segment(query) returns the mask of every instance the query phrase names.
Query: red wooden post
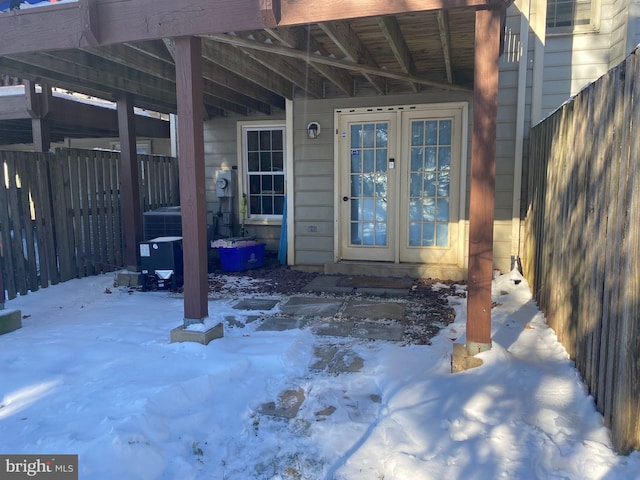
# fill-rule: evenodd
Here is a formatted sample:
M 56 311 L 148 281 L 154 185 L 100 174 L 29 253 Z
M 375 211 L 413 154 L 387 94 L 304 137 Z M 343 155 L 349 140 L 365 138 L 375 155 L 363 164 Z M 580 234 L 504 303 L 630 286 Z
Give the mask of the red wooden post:
M 491 287 L 493 267 L 493 238 L 495 183 L 496 128 L 497 116 L 498 70 L 501 30 L 501 9 L 480 10 L 476 12 L 472 144 L 469 221 L 469 250 L 467 316 L 467 351 L 471 355 L 491 349 Z
M 197 37 L 176 37 L 175 42 L 175 49 L 178 126 L 178 152 L 183 244 L 184 274 L 184 325 L 201 322 L 208 316 L 208 290 L 205 175 L 204 156 L 202 63 L 201 58 L 201 40 Z
M 142 241 L 142 211 L 140 199 L 139 176 L 139 169 L 137 159 L 135 120 L 132 98 L 128 94 L 117 98 L 117 105 L 121 166 L 121 204 L 124 232 L 124 258 L 127 269 L 131 271 L 139 271 L 137 250 L 139 242 Z

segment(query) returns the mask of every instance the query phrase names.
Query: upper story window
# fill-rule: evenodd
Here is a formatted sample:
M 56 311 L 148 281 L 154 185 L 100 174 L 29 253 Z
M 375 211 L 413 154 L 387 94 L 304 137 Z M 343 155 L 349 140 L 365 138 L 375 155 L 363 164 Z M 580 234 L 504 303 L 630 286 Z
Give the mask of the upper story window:
M 259 220 L 281 222 L 284 206 L 285 186 L 285 126 L 281 124 L 255 124 L 247 123 L 241 126 L 241 139 L 242 161 L 240 166 L 242 175 L 242 189 L 246 199 L 246 213 L 248 222 Z
M 596 30 L 599 26 L 599 0 L 547 0 L 547 6 L 546 25 L 548 33 L 565 33 L 591 31 Z

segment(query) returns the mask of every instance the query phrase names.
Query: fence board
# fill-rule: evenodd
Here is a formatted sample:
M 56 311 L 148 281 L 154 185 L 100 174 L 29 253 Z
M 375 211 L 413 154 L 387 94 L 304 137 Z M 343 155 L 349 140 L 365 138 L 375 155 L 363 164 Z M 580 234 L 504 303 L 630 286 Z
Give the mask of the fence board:
M 38 184 L 36 189 L 38 193 L 37 199 L 34 206 L 36 214 L 36 221 L 39 238 L 40 257 L 41 287 L 47 287 L 50 283 L 54 285 L 60 282 L 57 264 L 57 259 L 55 250 L 53 217 L 52 212 L 52 198 L 50 189 L 49 170 L 50 154 L 38 153 L 37 160 Z
M 70 197 L 71 203 L 70 207 L 71 215 L 71 221 L 73 222 L 74 240 L 74 245 L 77 248 L 83 244 L 82 213 L 82 209 L 81 176 L 77 175 L 70 175 Z M 79 255 L 75 255 L 75 263 L 79 278 L 90 274 L 87 270 L 87 263 L 85 257 L 80 249 Z M 83 159 L 76 155 L 69 155 L 68 159 L 69 163 L 69 167 L 71 171 L 79 172 L 81 163 Z
M 619 347 L 616 351 L 613 370 L 615 381 L 612 394 L 612 411 L 621 413 L 612 417 L 612 429 L 619 433 L 616 437 L 616 448 L 620 451 L 628 452 L 634 448 L 633 438 L 640 439 L 640 409 L 638 399 L 640 399 L 640 380 L 638 358 L 640 359 L 638 317 L 639 310 L 638 289 L 640 283 L 636 256 L 640 250 L 640 232 L 638 224 L 640 220 L 640 191 L 638 177 L 640 170 L 638 166 L 638 135 L 632 131 L 633 125 L 640 116 L 638 102 L 640 98 L 639 75 L 640 68 L 634 68 L 638 63 L 638 57 L 629 57 L 623 79 L 624 85 L 623 100 L 634 99 L 620 105 L 617 128 L 620 132 L 620 155 L 625 171 L 625 175 L 621 182 L 624 187 L 624 219 L 621 226 L 621 244 L 619 268 L 620 293 L 616 343 Z M 640 441 L 635 441 L 635 448 L 639 448 Z M 633 96 L 635 87 L 637 96 Z
M 625 62 L 582 91 L 573 99 L 532 129 L 530 136 L 528 202 L 527 215 L 524 222 L 525 232 L 523 267 L 538 304 L 583 376 L 607 425 L 611 428 L 614 447 L 623 454 L 640 447 L 640 324 L 640 268 L 637 257 L 640 247 L 640 135 L 638 128 L 640 113 L 640 47 Z
M 11 152 L 8 165 L 10 187 L 9 196 L 9 207 L 11 212 L 9 225 L 11 234 L 11 255 L 13 259 L 15 271 L 15 278 L 17 291 L 22 295 L 26 295 L 28 291 L 25 263 L 23 251 L 21 213 L 19 194 L 21 187 L 19 184 L 19 175 L 17 169 L 16 152 Z
M 114 206 L 113 211 L 114 247 L 114 265 L 119 266 L 123 265 L 123 239 L 121 209 L 119 198 L 120 198 L 119 185 L 119 154 L 112 152 L 110 158 L 110 167 L 111 171 L 110 175 L 111 181 L 111 190 L 113 193 Z
M 72 149 L 58 149 L 53 153 L 15 152 L 0 151 L 0 166 L 7 166 L 0 188 L 0 265 L 5 296 L 10 299 L 33 290 L 73 278 L 114 270 L 123 266 L 123 239 L 120 197 L 120 157 L 118 153 Z M 164 185 L 163 178 L 177 179 L 177 162 L 175 158 L 155 156 L 138 156 L 139 165 L 147 161 L 147 185 L 140 188 L 151 204 L 158 207 L 175 205 L 179 199 L 177 182 Z M 149 180 L 159 185 L 149 185 Z
M 31 177 L 33 169 L 27 168 L 27 160 L 24 155 L 20 155 L 16 154 L 16 171 L 20 180 L 19 199 L 20 209 L 21 207 L 20 217 L 22 226 L 21 233 L 21 244 L 23 248 L 23 256 L 25 264 L 26 278 L 26 284 L 29 291 L 37 291 L 39 287 L 37 275 L 37 264 L 35 250 L 34 224 L 31 212 L 31 188 L 34 183 Z
M 14 263 L 11 234 L 9 195 L 10 190 L 9 185 L 9 161 L 8 156 L 5 156 L 3 164 L 5 167 L 6 175 L 3 170 L 3 183 L 0 189 L 0 203 L 2 207 L 0 210 L 0 223 L 2 239 L 2 250 L 4 273 L 4 286 L 8 293 L 8 299 L 14 298 L 17 294 L 17 289 L 15 281 L 15 274 L 16 268 Z

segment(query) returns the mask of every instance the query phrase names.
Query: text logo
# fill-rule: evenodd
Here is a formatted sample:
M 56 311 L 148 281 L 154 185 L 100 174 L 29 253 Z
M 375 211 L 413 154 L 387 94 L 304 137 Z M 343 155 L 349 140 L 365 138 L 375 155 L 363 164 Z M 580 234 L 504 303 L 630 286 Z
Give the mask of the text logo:
M 6 455 L 0 454 L 0 480 L 24 480 L 35 479 L 58 480 L 78 480 L 78 455 L 71 455 L 67 454 L 59 455 Z

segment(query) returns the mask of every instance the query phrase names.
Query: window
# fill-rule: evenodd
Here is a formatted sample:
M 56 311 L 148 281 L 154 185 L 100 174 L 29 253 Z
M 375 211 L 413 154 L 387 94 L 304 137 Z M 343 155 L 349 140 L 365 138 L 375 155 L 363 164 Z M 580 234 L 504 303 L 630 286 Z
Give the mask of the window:
M 547 7 L 546 25 L 549 33 L 575 32 L 584 31 L 590 31 L 598 28 L 598 17 L 596 8 L 599 4 L 599 0 L 548 0 Z
M 242 157 L 241 171 L 243 176 L 242 181 L 243 192 L 246 196 L 246 214 L 248 220 L 272 220 L 280 221 L 284 210 L 285 182 L 285 126 L 281 124 L 244 124 L 241 129 Z

